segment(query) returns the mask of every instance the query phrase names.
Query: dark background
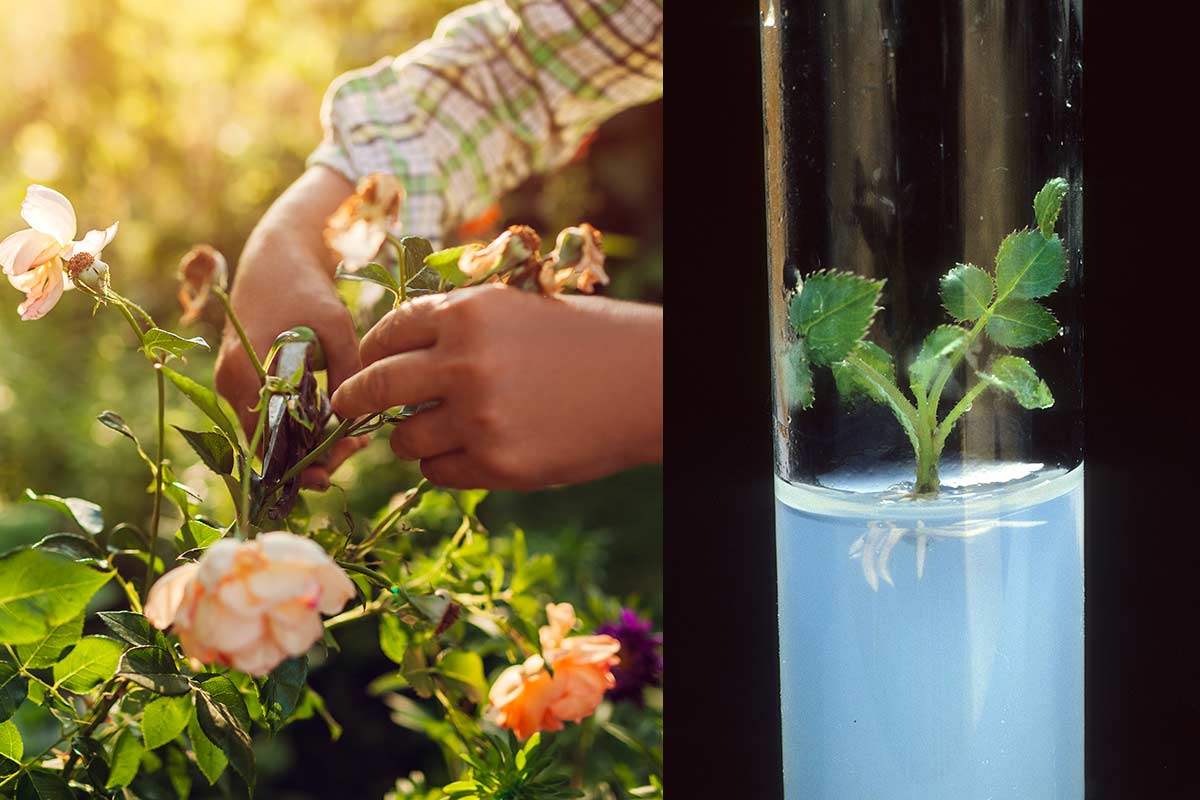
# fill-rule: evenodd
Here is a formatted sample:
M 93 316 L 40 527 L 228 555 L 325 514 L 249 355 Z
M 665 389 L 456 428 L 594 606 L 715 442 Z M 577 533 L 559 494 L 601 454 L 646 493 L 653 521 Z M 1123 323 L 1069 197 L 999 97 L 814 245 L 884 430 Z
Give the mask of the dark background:
M 1089 798 L 1195 797 L 1200 784 L 1196 763 L 1200 732 L 1199 600 L 1200 532 L 1186 502 L 1197 493 L 1192 461 L 1196 375 L 1196 254 L 1189 235 L 1197 224 L 1197 166 L 1194 161 L 1194 20 L 1132 12 L 1127 5 L 1091 2 L 1084 14 L 1085 308 L 1087 779 Z M 667 130 L 668 230 L 667 371 L 667 592 L 670 602 L 672 790 L 677 798 L 781 798 L 765 257 L 757 3 L 740 0 L 689 4 L 672 22 L 673 81 Z

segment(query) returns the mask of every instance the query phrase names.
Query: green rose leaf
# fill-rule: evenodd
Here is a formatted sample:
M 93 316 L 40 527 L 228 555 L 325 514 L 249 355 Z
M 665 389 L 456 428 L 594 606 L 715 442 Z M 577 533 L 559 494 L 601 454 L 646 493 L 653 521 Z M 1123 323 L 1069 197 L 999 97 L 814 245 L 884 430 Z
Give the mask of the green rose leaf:
M 58 773 L 35 769 L 26 773 L 17 784 L 16 800 L 75 800 L 76 795 Z
M 264 683 L 260 692 L 260 701 L 263 707 L 264 721 L 273 733 L 278 732 L 289 719 L 299 703 L 306 685 L 307 673 L 307 657 L 289 658 L 273 670 Z
M 34 643 L 42 639 L 56 627 L 82 614 L 90 599 L 111 578 L 112 572 L 100 572 L 75 562 L 62 554 L 43 549 L 26 549 L 16 551 L 0 558 L 0 643 L 17 645 Z
M 864 377 L 861 371 L 843 361 L 832 365 L 832 371 L 838 393 L 845 402 L 864 397 L 876 402 L 888 402 L 887 394 L 874 383 Z M 856 345 L 852 353 L 893 384 L 895 381 L 895 368 L 891 355 L 872 342 L 864 340 Z
M 966 346 L 968 335 L 966 331 L 959 327 L 950 325 L 944 325 L 936 328 L 927 336 L 918 354 L 908 369 L 911 385 L 927 392 L 938 373 L 954 354 Z
M 807 348 L 803 339 L 798 339 L 786 346 L 782 356 L 781 375 L 783 398 L 786 407 L 806 409 L 812 406 L 814 399 L 812 370 L 807 353 Z
M 406 650 L 401 666 L 404 677 L 420 697 L 427 698 L 432 697 L 435 686 L 428 672 L 428 665 L 423 647 L 420 643 L 412 643 Z
M 51 550 L 66 556 L 75 561 L 82 561 L 93 566 L 105 567 L 104 561 L 105 553 L 94 538 L 74 533 L 57 533 L 48 535 L 33 545 L 35 549 Z
M 943 305 L 950 315 L 960 321 L 971 321 L 979 318 L 991 304 L 994 292 L 993 280 L 985 271 L 973 265 L 958 264 L 940 279 L 940 293 Z
M 470 244 L 447 249 L 432 253 L 424 258 L 424 265 L 433 270 L 445 281 L 452 286 L 460 286 L 469 281 L 470 277 L 461 271 L 458 266 L 462 254 L 470 250 L 478 249 L 482 246 L 478 244 Z
M 1049 180 L 1037 194 L 1034 200 L 1034 208 L 1037 225 L 1044 236 L 1048 237 L 1052 234 L 1069 186 L 1068 182 L 1064 178 L 1057 177 Z
M 169 331 L 157 328 L 152 328 L 143 334 L 143 349 L 151 358 L 155 358 L 155 350 L 170 356 L 179 357 L 188 350 L 198 347 L 209 351 L 209 345 L 203 337 L 185 338 Z
M 255 758 L 249 733 L 250 719 L 245 703 L 237 687 L 226 676 L 207 674 L 196 677 L 201 689 L 195 693 L 197 718 L 205 735 L 222 750 L 234 770 L 252 787 L 255 781 Z
M 124 648 L 122 644 L 116 640 L 101 636 L 88 636 L 82 638 L 71 652 L 54 666 L 53 671 L 55 685 L 76 693 L 85 693 L 114 676 Z
M 67 515 L 86 532 L 93 535 L 98 535 L 104 531 L 104 525 L 101 507 L 94 503 L 78 498 L 63 498 L 48 494 L 38 494 L 27 488 L 24 496 L 30 500 L 53 508 Z
M 373 283 L 382 287 L 395 295 L 400 295 L 400 286 L 396 279 L 388 269 L 377 263 L 369 263 L 354 272 L 347 271 L 340 264 L 335 274 L 335 279 Z
M 427 239 L 415 236 L 405 236 L 399 239 L 404 251 L 405 263 L 405 271 L 410 279 L 416 277 L 425 267 L 426 259 L 433 254 L 433 247 Z
M 1020 348 L 1044 342 L 1057 336 L 1059 332 L 1059 323 L 1050 312 L 1035 301 L 1023 298 L 1015 297 L 1004 300 L 995 306 L 985 327 L 986 332 L 993 341 L 1003 346 Z
M 226 412 L 216 394 L 212 391 L 181 374 L 165 366 L 156 366 L 180 391 L 226 434 L 231 442 L 238 442 L 238 428 L 234 421 Z
M 79 615 L 53 628 L 43 637 L 31 643 L 16 648 L 17 656 L 22 666 L 28 669 L 39 669 L 49 667 L 61 660 L 67 649 L 74 646 L 81 638 L 84 622 L 84 615 L 81 611 Z
M 224 754 L 203 732 L 194 714 L 187 726 L 187 731 L 196 759 L 197 765 L 211 786 L 216 782 L 224 771 L 228 762 Z
M 179 747 L 173 747 L 166 751 L 166 775 L 179 800 L 188 800 L 192 785 L 192 777 L 189 760 L 186 754 Z
M 395 615 L 386 614 L 379 617 L 379 640 L 382 652 L 396 664 L 403 664 L 404 656 L 409 643 L 408 633 Z
M 180 553 L 195 549 L 205 549 L 223 537 L 223 531 L 196 519 L 191 519 L 179 530 L 173 538 L 175 544 Z
M 118 674 L 136 684 L 158 694 L 174 696 L 186 694 L 192 690 L 188 679 L 178 672 L 174 659 L 168 650 L 157 646 L 140 646 L 126 651 L 119 664 Z
M 172 426 L 180 433 L 209 469 L 220 475 L 231 475 L 235 465 L 234 449 L 229 440 L 224 434 L 216 431 L 191 431 L 176 426 Z
M 1047 384 L 1039 378 L 1035 370 L 1025 358 L 1008 355 L 997 358 L 992 364 L 989 372 L 979 372 L 979 377 L 1013 396 L 1022 407 L 1029 409 L 1044 409 L 1053 405 L 1054 399 Z
M 24 754 L 24 743 L 16 724 L 9 719 L 0 724 L 0 756 L 5 756 L 13 761 L 20 762 Z
M 163 696 L 150 701 L 144 708 L 142 726 L 145 747 L 151 751 L 173 741 L 183 733 L 193 715 L 192 701 L 186 696 Z
M 789 309 L 789 319 L 794 329 L 806 342 L 809 357 L 814 364 L 830 365 L 844 359 L 866 333 L 874 316 L 879 309 L 877 304 L 884 282 L 872 280 L 848 272 L 820 271 L 805 278 L 801 291 L 792 299 Z
M 28 680 L 22 676 L 16 667 L 4 661 L 0 661 L 0 724 L 9 720 L 26 698 L 28 691 Z
M 166 640 L 162 632 L 153 627 L 149 621 L 141 614 L 130 611 L 106 611 L 96 614 L 109 629 L 124 641 L 134 646 L 165 646 Z
M 438 661 L 438 671 L 445 677 L 461 685 L 472 702 L 479 703 L 487 695 L 488 683 L 484 675 L 482 659 L 478 653 L 464 650 L 448 650 L 442 654 Z
M 127 729 L 119 735 L 114 744 L 110 760 L 109 777 L 105 785 L 108 790 L 127 786 L 136 777 L 145 748 L 132 729 Z
M 1062 244 L 1057 235 L 1046 236 L 1039 230 L 1025 230 L 1012 233 L 1002 241 L 996 257 L 996 280 L 997 296 L 1001 298 L 1037 298 L 1047 296 L 1055 290 L 1065 277 L 1065 256 Z

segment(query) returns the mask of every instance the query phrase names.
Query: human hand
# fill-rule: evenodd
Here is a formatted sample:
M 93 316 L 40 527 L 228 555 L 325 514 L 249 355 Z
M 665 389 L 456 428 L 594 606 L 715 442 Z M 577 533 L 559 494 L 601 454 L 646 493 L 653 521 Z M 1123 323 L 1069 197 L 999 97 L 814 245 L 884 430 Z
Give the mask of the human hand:
M 439 404 L 395 425 L 391 446 L 400 459 L 420 460 L 422 473 L 436 484 L 452 487 L 526 490 L 593 479 L 639 464 L 662 461 L 662 311 L 659 307 L 581 296 L 545 297 L 496 284 L 418 298 L 389 313 L 363 338 L 360 349 L 364 369 L 346 380 L 332 397 L 333 409 L 344 418 L 438 400 Z
M 300 324 L 314 329 L 325 355 L 329 390 L 333 391 L 360 367 L 357 334 L 350 314 L 337 295 L 332 278 L 333 260 L 321 238 L 325 219 L 354 188 L 343 178 L 330 170 L 319 168 L 308 171 L 278 199 L 253 232 L 240 259 L 230 300 L 257 354 L 263 359 L 278 334 Z M 253 434 L 259 416 L 254 410 L 262 384 L 233 327 L 227 323 L 217 360 L 215 381 L 218 391 L 233 405 L 247 434 Z M 302 474 L 302 485 L 311 488 L 327 488 L 331 474 L 344 460 L 366 444 L 366 437 L 352 437 L 336 443 L 323 463 L 311 466 Z

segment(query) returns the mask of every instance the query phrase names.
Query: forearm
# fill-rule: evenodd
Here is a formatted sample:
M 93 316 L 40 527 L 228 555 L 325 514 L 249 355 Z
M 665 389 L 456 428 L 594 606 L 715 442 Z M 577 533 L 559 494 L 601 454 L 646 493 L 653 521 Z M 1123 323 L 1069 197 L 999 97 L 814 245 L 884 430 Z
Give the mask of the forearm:
M 285 265 L 289 271 L 318 271 L 332 277 L 338 261 L 324 243 L 323 234 L 326 220 L 344 199 L 353 192 L 353 185 L 344 177 L 325 167 L 317 166 L 309 169 L 274 202 L 263 216 L 249 238 L 239 263 L 239 275 L 234 284 L 234 301 L 244 292 L 258 293 L 256 264 Z M 262 279 L 274 281 L 274 275 Z

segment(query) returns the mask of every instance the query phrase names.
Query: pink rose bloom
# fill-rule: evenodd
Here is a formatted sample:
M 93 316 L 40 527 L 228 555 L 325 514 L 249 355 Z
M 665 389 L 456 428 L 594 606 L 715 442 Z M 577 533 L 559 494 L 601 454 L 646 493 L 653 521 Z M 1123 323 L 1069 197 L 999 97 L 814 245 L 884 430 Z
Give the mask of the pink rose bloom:
M 8 236 L 0 244 L 0 267 L 12 285 L 26 294 L 26 300 L 17 308 L 23 320 L 34 320 L 43 316 L 58 302 L 64 290 L 71 287 L 71 278 L 63 273 L 65 269 L 76 275 L 91 267 L 95 274 L 107 273 L 107 266 L 100 259 L 101 252 L 117 233 L 117 222 L 105 230 L 91 230 L 80 241 L 73 241 L 77 230 L 76 213 L 68 199 L 53 189 L 35 184 L 28 187 L 21 209 L 21 216 L 31 227 Z
M 265 675 L 286 658 L 304 654 L 324 633 L 321 614 L 336 614 L 355 593 L 355 587 L 343 571 L 315 541 L 283 531 L 264 533 L 249 541 L 222 539 L 210 547 L 198 562 L 178 567 L 160 578 L 151 589 L 145 608 L 145 617 L 159 629 L 174 628 L 186 655 L 204 663 L 219 663 L 254 676 Z
M 376 258 L 390 231 L 398 229 L 405 193 L 398 179 L 387 173 L 375 173 L 363 177 L 358 183 L 355 192 L 345 200 L 327 220 L 324 235 L 326 245 L 341 258 L 343 268 L 350 272 L 357 271 Z
M 609 635 L 568 636 L 576 621 L 573 607 L 568 603 L 546 605 L 548 624 L 538 631 L 544 653 L 529 657 L 523 664 L 509 667 L 496 680 L 489 693 L 489 699 L 496 711 L 497 724 L 512 730 L 523 741 L 535 732 L 561 730 L 564 721 L 578 722 L 595 712 L 607 691 L 616 684 L 611 668 L 618 663 L 619 641 Z M 553 676 L 544 668 L 547 663 L 553 670 Z

